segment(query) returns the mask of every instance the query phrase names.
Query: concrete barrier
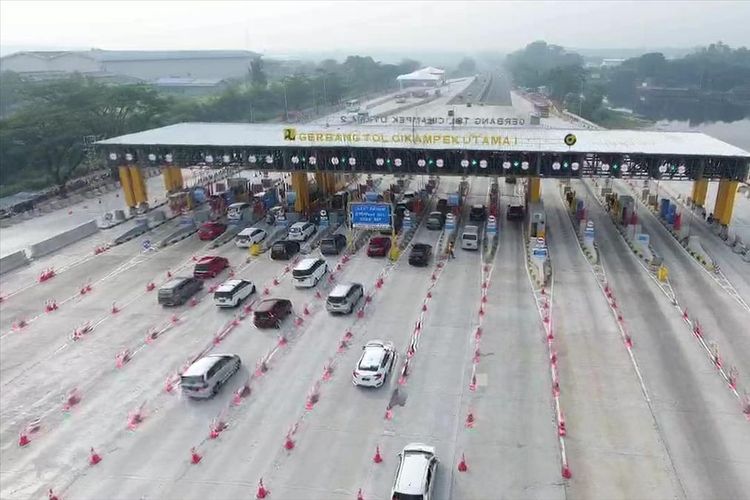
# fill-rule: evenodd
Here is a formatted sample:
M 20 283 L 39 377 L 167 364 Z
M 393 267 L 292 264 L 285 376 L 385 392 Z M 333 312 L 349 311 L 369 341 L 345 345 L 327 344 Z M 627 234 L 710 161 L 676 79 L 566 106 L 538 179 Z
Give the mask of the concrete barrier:
M 96 220 L 91 220 L 76 227 L 58 234 L 48 239 L 30 246 L 28 250 L 29 258 L 34 259 L 51 253 L 94 234 L 100 230 Z
M 4 274 L 26 265 L 30 262 L 24 250 L 20 250 L 0 258 L 0 275 Z

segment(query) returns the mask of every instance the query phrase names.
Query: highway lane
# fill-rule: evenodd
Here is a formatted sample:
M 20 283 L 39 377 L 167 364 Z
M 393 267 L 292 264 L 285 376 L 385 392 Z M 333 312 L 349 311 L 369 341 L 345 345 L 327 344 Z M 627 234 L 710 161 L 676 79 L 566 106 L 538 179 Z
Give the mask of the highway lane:
M 543 196 L 547 217 L 546 225 L 554 278 L 554 293 L 551 305 L 554 332 L 557 340 L 561 401 L 567 425 L 566 449 L 573 478 L 566 489 L 574 498 L 620 498 L 674 498 L 679 496 L 666 451 L 661 442 L 629 358 L 620 338 L 614 319 L 584 256 L 580 250 L 570 221 L 557 190 L 557 181 L 543 182 Z
M 750 436 L 747 431 L 747 422 L 741 412 L 737 401 L 717 374 L 694 338 L 684 325 L 680 315 L 639 265 L 631 251 L 624 243 L 601 207 L 593 202 L 589 212 L 598 232 L 597 237 L 609 279 L 618 300 L 618 305 L 633 336 L 634 350 L 649 395 L 660 436 L 669 452 L 673 468 L 686 498 L 742 498 L 750 490 L 749 477 L 745 472 L 750 464 Z M 581 193 L 586 192 L 583 184 L 576 181 L 574 188 Z

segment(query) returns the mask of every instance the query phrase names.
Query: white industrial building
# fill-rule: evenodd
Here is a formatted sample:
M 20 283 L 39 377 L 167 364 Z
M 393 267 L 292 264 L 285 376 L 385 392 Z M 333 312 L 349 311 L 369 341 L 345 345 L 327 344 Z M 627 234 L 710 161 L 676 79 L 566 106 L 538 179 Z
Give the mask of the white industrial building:
M 19 52 L 0 58 L 0 71 L 12 71 L 31 78 L 53 78 L 70 73 L 77 73 L 94 77 L 111 76 L 147 82 L 153 82 L 166 78 L 211 79 L 220 80 L 247 76 L 251 61 L 260 55 L 251 51 L 235 50 L 167 51 L 104 50 L 93 49 L 86 51 L 41 51 Z
M 432 67 L 425 67 L 408 74 L 400 75 L 396 78 L 401 88 L 420 86 L 427 87 L 435 87 L 445 85 L 445 71 L 441 69 Z

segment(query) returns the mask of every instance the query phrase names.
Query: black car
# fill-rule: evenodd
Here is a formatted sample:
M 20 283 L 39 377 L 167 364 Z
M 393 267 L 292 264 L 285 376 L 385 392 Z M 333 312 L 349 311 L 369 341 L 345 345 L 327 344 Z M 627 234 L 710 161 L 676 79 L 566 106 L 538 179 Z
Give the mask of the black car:
M 321 240 L 320 247 L 321 254 L 326 255 L 337 255 L 345 248 L 347 244 L 347 240 L 345 235 L 341 234 L 335 234 L 330 237 Z
M 444 198 L 440 198 L 437 203 L 436 207 L 436 211 L 440 211 L 443 215 L 447 214 L 447 213 L 449 209 L 448 204 L 448 200 Z
M 481 222 L 485 220 L 486 216 L 486 209 L 484 205 L 473 205 L 470 210 L 469 216 L 469 220 L 476 222 Z
M 301 250 L 299 242 L 287 240 L 280 240 L 272 245 L 271 250 L 271 259 L 276 260 L 288 260 Z
M 421 243 L 417 243 L 412 246 L 408 261 L 410 265 L 417 266 L 427 266 L 431 258 L 432 253 L 432 249 L 431 245 Z
M 520 220 L 524 219 L 525 213 L 524 206 L 519 204 L 508 204 L 507 208 L 506 217 L 509 220 Z

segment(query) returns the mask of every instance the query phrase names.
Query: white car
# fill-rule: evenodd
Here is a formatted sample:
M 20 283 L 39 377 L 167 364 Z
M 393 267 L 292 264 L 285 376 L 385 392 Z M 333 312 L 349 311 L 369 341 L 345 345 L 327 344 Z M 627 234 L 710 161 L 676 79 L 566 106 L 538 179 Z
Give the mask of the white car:
M 393 369 L 397 355 L 394 348 L 393 343 L 380 340 L 374 340 L 367 343 L 363 348 L 363 352 L 352 375 L 352 380 L 354 385 L 368 387 L 380 387 L 385 384 L 387 377 Z
M 299 241 L 303 242 L 307 240 L 311 235 L 315 233 L 316 228 L 315 225 L 310 222 L 295 222 L 289 229 L 287 239 L 293 241 Z
M 267 234 L 265 230 L 258 228 L 251 227 L 244 229 L 236 235 L 235 242 L 236 246 L 242 248 L 249 248 L 252 244 L 258 243 L 262 241 L 266 238 Z
M 236 307 L 243 301 L 252 294 L 256 292 L 256 287 L 252 282 L 240 279 L 233 279 L 225 282 L 216 289 L 213 296 L 214 302 L 218 307 Z
M 391 500 L 411 500 L 415 499 L 426 500 L 432 500 L 438 461 L 434 447 L 419 443 L 410 443 L 403 448 L 402 452 L 398 454 L 399 458 L 399 463 L 391 495 Z

